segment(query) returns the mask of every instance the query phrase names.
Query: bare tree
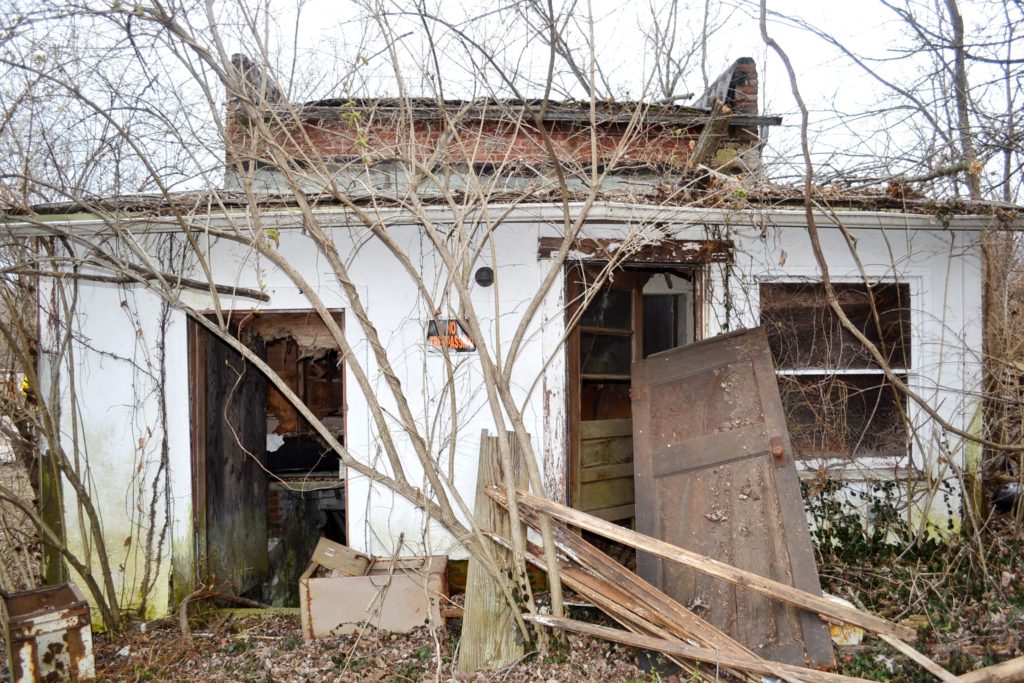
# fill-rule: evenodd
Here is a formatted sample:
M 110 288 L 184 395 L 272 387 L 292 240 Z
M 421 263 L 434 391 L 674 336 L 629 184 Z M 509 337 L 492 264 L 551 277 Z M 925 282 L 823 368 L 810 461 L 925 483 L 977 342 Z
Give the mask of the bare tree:
M 611 91 L 588 43 L 571 48 L 567 34 L 587 25 L 578 12 L 530 2 L 520 6 L 524 36 L 539 36 L 551 48 L 539 80 L 514 68 L 516 46 L 486 41 L 490 23 L 454 21 L 417 3 L 358 3 L 359 41 L 340 49 L 342 91 L 321 93 L 332 100 L 308 109 L 294 101 L 295 92 L 316 99 L 317 82 L 301 83 L 293 67 L 274 68 L 287 35 L 265 5 L 182 3 L 22 11 L 9 25 L 0 64 L 6 70 L 3 195 L 5 212 L 35 226 L 31 240 L 22 232 L 7 236 L 4 253 L 6 323 L 0 327 L 37 398 L 8 405 L 8 415 L 20 410 L 36 442 L 24 444 L 26 463 L 51 463 L 53 474 L 37 479 L 71 487 L 58 497 L 77 506 L 42 516 L 16 491 L 0 490 L 3 500 L 30 516 L 51 555 L 60 555 L 87 584 L 109 628 L 117 628 L 126 609 L 149 614 L 169 558 L 171 507 L 167 337 L 185 319 L 227 345 L 286 399 L 344 468 L 405 499 L 462 545 L 494 576 L 518 620 L 520 600 L 536 611 L 526 576 L 524 547 L 513 545 L 517 568 L 509 581 L 461 494 L 455 466 L 464 413 L 487 410 L 497 431 L 514 433 L 534 491 L 545 493 L 540 457 L 523 414 L 541 378 L 524 392 L 513 372 L 536 337 L 543 301 L 561 285 L 564 264 L 609 176 L 651 144 L 642 103 L 623 110 L 621 136 L 598 151 L 597 109 L 570 141 L 555 140 L 545 122 L 556 71 L 565 65 L 593 100 Z M 353 451 L 246 341 L 236 309 L 267 301 L 267 279 L 294 287 L 326 329 L 367 409 L 380 459 Z M 444 373 L 438 403 L 425 412 L 402 384 L 399 362 L 364 299 L 349 247 L 325 204 L 344 209 L 356 250 L 374 248 L 418 294 L 412 310 L 441 328 L 454 319 L 475 341 L 482 384 L 467 400 L 457 391 L 472 375 L 451 348 L 441 349 Z M 92 464 L 78 385 L 87 355 L 130 374 L 135 395 L 124 399 L 137 439 L 132 485 L 122 501 L 134 522 L 120 537 L 104 525 L 103 508 L 111 503 Z M 504 301 L 474 297 L 471 277 L 480 262 L 494 262 L 514 207 L 539 196 L 556 198 L 564 240 L 513 324 L 501 328 Z M 94 344 L 80 323 L 90 313 L 80 291 L 85 283 L 110 287 L 135 338 L 115 353 Z M 494 119 L 536 145 L 527 162 L 506 155 L 475 163 Z M 341 154 L 323 154 L 313 113 L 330 108 L 348 133 Z M 473 63 L 473 78 L 457 87 L 470 96 L 516 98 L 451 101 L 444 76 L 455 50 Z M 613 274 L 616 262 L 647 241 L 651 226 L 638 223 L 584 296 L 585 304 Z M 47 218 L 45 203 L 54 211 L 79 210 L 101 218 L 103 228 L 87 234 Z M 560 586 L 550 529 L 543 529 L 553 608 L 561 611 Z M 326 265 L 324 274 L 303 273 L 288 253 L 300 242 Z M 346 303 L 346 326 L 342 330 L 321 293 L 335 287 Z M 25 306 L 24 289 L 41 304 L 38 328 L 9 313 Z M 217 260 L 233 252 L 244 266 L 241 280 L 225 281 Z M 426 253 L 395 232 L 394 217 L 415 223 Z M 364 101 L 385 77 L 395 99 Z M 682 65 L 668 47 L 663 55 L 677 82 Z M 284 195 L 291 216 L 281 220 L 272 197 Z M 427 110 L 438 134 L 417 124 Z M 592 147 L 584 156 L 566 153 L 576 145 Z M 510 507 L 514 530 L 519 525 L 514 496 Z M 500 457 L 512 462 L 504 439 Z M 424 252 L 436 263 L 425 271 Z

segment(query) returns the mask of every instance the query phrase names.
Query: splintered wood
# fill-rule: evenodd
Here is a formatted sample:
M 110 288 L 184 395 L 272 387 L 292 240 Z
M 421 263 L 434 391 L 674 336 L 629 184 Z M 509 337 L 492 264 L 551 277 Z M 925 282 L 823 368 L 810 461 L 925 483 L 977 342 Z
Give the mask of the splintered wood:
M 768 598 L 797 607 L 811 617 L 836 624 L 854 624 L 878 634 L 908 656 L 912 648 L 896 639 L 913 640 L 915 631 L 879 617 L 674 546 L 521 490 L 515 492 L 521 520 L 533 529 L 539 528 L 541 514 L 552 518 L 554 538 L 561 556 L 559 566 L 563 583 L 588 600 L 629 631 L 594 630 L 593 626 L 569 620 L 524 615 L 524 619 L 541 625 L 588 634 L 661 653 L 687 670 L 695 671 L 694 661 L 709 664 L 746 681 L 760 681 L 766 673 L 785 681 L 829 682 L 862 680 L 791 664 L 777 662 L 760 656 L 653 585 L 626 569 L 567 527 L 567 523 L 725 581 L 743 589 L 759 592 Z M 914 660 L 945 681 L 955 678 L 917 652 Z M 1021 666 L 1018 662 L 992 674 L 992 679 L 979 676 L 970 680 L 1016 680 L 1005 677 L 1009 671 L 1019 673 Z M 538 567 L 546 570 L 542 551 L 531 545 L 526 559 Z M 508 506 L 505 487 L 491 486 L 486 493 L 503 506 Z
M 509 491 L 503 486 L 488 486 L 486 493 L 505 508 L 513 495 L 520 520 L 535 530 L 550 519 L 562 582 L 599 608 L 627 630 L 610 629 L 552 616 L 523 615 L 531 623 L 592 635 L 661 653 L 691 673 L 716 677 L 720 670 L 746 681 L 761 681 L 765 675 L 788 681 L 825 682 L 860 680 L 822 671 L 836 665 L 828 623 L 855 625 L 874 633 L 943 681 L 957 679 L 902 641 L 915 639 L 916 631 L 822 596 L 766 332 L 759 328 L 740 331 L 650 356 L 632 366 L 632 435 L 635 472 L 636 531 L 614 523 L 595 506 L 594 514 L 562 505 L 523 490 Z M 590 532 L 637 550 L 637 576 L 568 527 Z M 527 561 L 548 571 L 544 552 L 527 543 Z

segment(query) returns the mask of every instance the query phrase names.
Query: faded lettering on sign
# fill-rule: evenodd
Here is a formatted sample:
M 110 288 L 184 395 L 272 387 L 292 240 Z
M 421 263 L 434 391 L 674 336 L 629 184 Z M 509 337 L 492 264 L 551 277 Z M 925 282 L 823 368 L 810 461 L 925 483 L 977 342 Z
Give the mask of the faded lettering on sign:
M 447 319 L 427 321 L 427 341 L 430 347 L 439 351 L 448 349 L 458 352 L 476 352 L 476 347 L 474 341 L 457 320 Z

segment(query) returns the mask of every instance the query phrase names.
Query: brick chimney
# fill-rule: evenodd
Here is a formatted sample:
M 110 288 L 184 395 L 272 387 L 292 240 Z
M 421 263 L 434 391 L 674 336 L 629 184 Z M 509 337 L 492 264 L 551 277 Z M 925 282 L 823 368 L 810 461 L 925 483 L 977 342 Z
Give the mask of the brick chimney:
M 734 114 L 753 115 L 759 114 L 758 93 L 758 77 L 756 65 L 753 59 L 745 57 L 737 60 L 733 66 L 729 90 L 732 101 L 726 102 L 732 107 Z
M 717 78 L 694 104 L 696 107 L 711 109 L 716 99 L 730 107 L 734 115 L 759 115 L 758 96 L 758 78 L 756 64 L 752 58 L 743 57 L 738 59 Z

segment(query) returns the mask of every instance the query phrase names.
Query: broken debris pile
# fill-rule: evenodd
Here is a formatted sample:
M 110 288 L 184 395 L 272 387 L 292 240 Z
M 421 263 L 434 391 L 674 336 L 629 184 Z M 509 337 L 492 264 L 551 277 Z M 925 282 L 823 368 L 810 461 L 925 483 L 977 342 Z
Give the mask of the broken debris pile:
M 701 665 L 723 669 L 742 680 L 757 681 L 767 675 L 790 681 L 858 680 L 821 670 L 836 665 L 828 624 L 856 626 L 872 632 L 943 681 L 960 680 L 906 644 L 916 638 L 916 631 L 822 596 L 799 489 L 799 483 L 767 338 L 763 329 L 741 330 L 657 354 L 632 365 L 631 387 L 636 531 L 518 489 L 515 494 L 519 519 L 538 532 L 550 520 L 561 580 L 627 629 L 622 631 L 548 615 L 522 615 L 534 623 L 595 636 L 662 653 L 685 670 L 697 672 Z M 638 577 L 570 529 L 567 524 L 637 550 Z M 486 493 L 507 509 L 508 490 L 491 484 Z M 530 545 L 526 560 L 547 571 L 543 551 Z
M 521 519 L 530 527 L 538 530 L 541 515 L 550 516 L 560 556 L 559 567 L 563 583 L 587 599 L 627 630 L 620 630 L 547 615 L 523 615 L 528 621 L 661 653 L 686 670 L 695 671 L 703 664 L 705 673 L 724 670 L 744 681 L 761 681 L 766 674 L 786 681 L 831 682 L 864 680 L 819 670 L 765 659 L 610 558 L 565 525 L 571 525 L 626 544 L 667 561 L 690 567 L 704 574 L 801 609 L 827 623 L 856 625 L 877 635 L 943 681 L 981 683 L 1024 680 L 1024 657 L 956 677 L 906 644 L 916 638 L 914 630 L 853 608 L 699 555 L 520 490 L 516 492 Z M 489 487 L 487 493 L 502 505 L 507 505 L 507 492 L 500 486 Z M 541 549 L 531 545 L 528 561 L 546 570 Z

